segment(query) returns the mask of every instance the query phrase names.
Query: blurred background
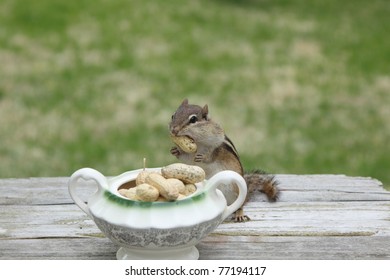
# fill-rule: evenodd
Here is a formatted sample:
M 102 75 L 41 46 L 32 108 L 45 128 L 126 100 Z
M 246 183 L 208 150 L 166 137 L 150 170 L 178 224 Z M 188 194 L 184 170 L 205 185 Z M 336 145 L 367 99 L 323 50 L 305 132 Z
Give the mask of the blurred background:
M 369 176 L 381 180 L 387 188 L 390 184 L 390 18 L 389 0 L 326 0 L 176 0 L 154 1 L 132 0 L 42 0 L 36 1 L 0 0 L 0 177 L 70 176 L 77 169 L 88 166 L 97 169 L 106 175 L 117 175 L 125 171 L 142 167 L 142 159 L 146 156 L 149 167 L 161 166 L 176 161 L 169 153 L 171 145 L 167 128 L 172 114 L 186 96 L 194 104 L 208 104 L 211 117 L 223 127 L 238 149 L 246 169 L 261 168 L 273 173 L 318 174 L 344 174 L 354 176 Z

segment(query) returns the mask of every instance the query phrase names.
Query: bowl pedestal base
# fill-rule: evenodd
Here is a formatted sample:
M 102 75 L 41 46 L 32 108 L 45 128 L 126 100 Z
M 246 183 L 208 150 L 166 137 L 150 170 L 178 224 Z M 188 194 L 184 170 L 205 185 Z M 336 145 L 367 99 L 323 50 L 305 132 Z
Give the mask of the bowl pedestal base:
M 116 256 L 118 260 L 142 260 L 140 259 L 147 260 L 187 260 L 197 260 L 199 257 L 199 252 L 195 246 L 190 246 L 188 247 L 175 248 L 165 249 L 165 248 L 157 250 L 140 249 L 130 248 L 121 247 L 117 252 Z

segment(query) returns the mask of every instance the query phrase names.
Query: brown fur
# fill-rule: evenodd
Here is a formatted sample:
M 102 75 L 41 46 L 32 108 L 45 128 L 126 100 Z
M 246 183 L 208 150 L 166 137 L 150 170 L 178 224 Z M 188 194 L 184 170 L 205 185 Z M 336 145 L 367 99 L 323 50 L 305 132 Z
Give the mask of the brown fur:
M 255 191 L 260 191 L 265 194 L 270 202 L 274 202 L 277 201 L 279 194 L 278 183 L 275 179 L 273 175 L 266 174 L 266 173 L 260 170 L 255 170 L 248 173 L 244 174 L 244 178 L 247 184 L 248 190 L 248 194 L 247 199 L 249 199 L 251 194 Z

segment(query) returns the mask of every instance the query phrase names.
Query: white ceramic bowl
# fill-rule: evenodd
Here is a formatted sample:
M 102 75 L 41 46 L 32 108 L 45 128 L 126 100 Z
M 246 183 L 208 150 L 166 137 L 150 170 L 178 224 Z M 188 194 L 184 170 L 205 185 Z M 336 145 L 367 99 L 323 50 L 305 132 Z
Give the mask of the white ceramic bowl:
M 143 202 L 130 200 L 119 194 L 118 189 L 125 184 L 132 184 L 141 169 L 127 172 L 113 178 L 107 178 L 97 171 L 90 168 L 84 168 L 75 172 L 71 177 L 69 183 L 69 191 L 72 198 L 75 202 L 85 213 L 89 215 L 104 234 L 120 247 L 117 253 L 117 259 L 198 259 L 199 253 L 195 246 L 204 237 L 211 232 L 227 217 L 239 208 L 244 202 L 246 195 L 246 184 L 242 176 L 232 171 L 222 171 L 209 179 L 197 184 L 197 191 L 186 199 L 170 202 Z M 88 199 L 88 204 L 81 200 L 76 193 L 77 181 L 81 178 L 87 180 L 95 180 L 98 186 L 98 191 Z M 217 185 L 235 183 L 240 189 L 239 195 L 235 202 L 228 206 L 222 193 L 218 190 Z

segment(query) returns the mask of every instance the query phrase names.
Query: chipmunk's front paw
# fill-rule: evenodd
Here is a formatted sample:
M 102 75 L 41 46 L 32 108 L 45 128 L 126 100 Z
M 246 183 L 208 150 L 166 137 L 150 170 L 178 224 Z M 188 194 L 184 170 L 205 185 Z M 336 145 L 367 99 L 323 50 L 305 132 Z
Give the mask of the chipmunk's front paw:
M 204 155 L 202 154 L 196 154 L 194 158 L 194 161 L 197 162 L 203 162 L 204 160 Z
M 181 152 L 177 147 L 173 147 L 172 149 L 171 147 L 170 153 L 174 156 L 178 158 L 180 156 Z

